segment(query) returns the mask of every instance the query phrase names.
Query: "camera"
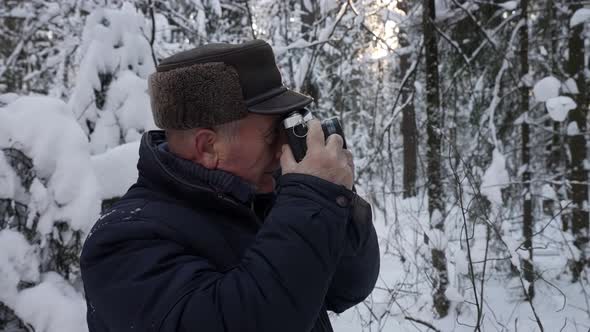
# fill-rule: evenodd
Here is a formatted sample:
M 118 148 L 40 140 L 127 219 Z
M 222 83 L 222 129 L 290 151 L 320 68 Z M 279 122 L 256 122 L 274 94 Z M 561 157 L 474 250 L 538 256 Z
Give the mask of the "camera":
M 285 117 L 282 122 L 287 136 L 288 143 L 293 153 L 295 159 L 298 163 L 304 158 L 307 150 L 306 139 L 308 128 L 307 123 L 314 118 L 310 110 L 304 108 L 304 109 L 292 112 Z M 325 139 L 332 134 L 338 134 L 342 137 L 344 142 L 343 147 L 345 150 L 347 147 L 342 128 L 338 119 L 336 117 L 320 121 Z

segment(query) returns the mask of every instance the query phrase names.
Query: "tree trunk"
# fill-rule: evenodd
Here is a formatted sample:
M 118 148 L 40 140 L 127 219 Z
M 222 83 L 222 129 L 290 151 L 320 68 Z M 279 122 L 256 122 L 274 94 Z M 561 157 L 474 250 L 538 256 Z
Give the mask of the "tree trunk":
M 522 152 L 522 163 L 524 170 L 522 175 L 524 200 L 523 201 L 523 225 L 524 247 L 528 252 L 528 257 L 523 259 L 523 271 L 525 280 L 528 282 L 528 288 L 525 295 L 531 300 L 534 296 L 534 277 L 532 240 L 534 228 L 532 210 L 532 203 L 530 183 L 531 178 L 530 165 L 529 126 L 527 121 L 523 121 L 521 128 Z M 520 75 L 522 79 L 529 73 L 528 52 L 529 45 L 528 34 L 528 0 L 521 0 L 521 18 L 522 26 L 520 30 L 520 56 L 521 70 Z M 530 90 L 526 82 L 521 81 L 520 86 L 520 108 L 522 113 L 527 114 L 529 107 L 529 100 Z
M 434 28 L 435 10 L 434 0 L 423 0 L 423 28 L 425 51 L 426 73 L 426 88 L 427 94 L 426 101 L 427 123 L 427 160 L 429 211 L 431 227 L 444 232 L 444 210 L 443 191 L 441 177 L 441 115 L 439 95 L 438 64 L 438 53 L 436 33 Z M 435 309 L 441 319 L 448 314 L 449 302 L 445 294 L 448 283 L 448 272 L 447 272 L 445 251 L 437 246 L 433 246 L 431 253 L 433 266 L 435 270 L 433 300 Z
M 546 4 L 547 16 L 548 16 L 545 27 L 545 37 L 549 42 L 549 56 L 550 58 L 552 71 L 558 72 L 558 67 L 556 62 L 557 56 L 556 29 L 555 25 L 556 15 L 554 0 L 548 0 Z M 552 136 L 547 149 L 549 156 L 547 163 L 550 172 L 557 173 L 560 165 L 561 156 L 560 151 L 561 151 L 560 142 L 560 122 L 548 119 L 546 123 L 546 128 L 552 130 Z
M 571 228 L 574 239 L 574 244 L 581 252 L 579 260 L 573 260 L 571 267 L 574 281 L 578 280 L 586 262 L 584 251 L 588 242 L 589 221 L 588 206 L 588 176 L 584 166 L 584 161 L 586 157 L 586 138 L 585 140 L 587 104 L 586 98 L 587 90 L 584 75 L 584 41 L 582 37 L 583 25 L 580 24 L 571 29 L 568 41 L 569 57 L 566 68 L 568 75 L 576 81 L 580 93 L 572 96 L 576 101 L 577 107 L 569 113 L 569 127 L 577 126 L 578 134 L 568 136 L 568 141 L 571 159 L 568 175 L 571 187 L 572 215 Z M 578 0 L 570 0 L 569 10 L 573 15 L 581 6 Z
M 417 129 L 415 117 L 415 111 L 413 101 L 413 89 L 408 82 L 400 89 L 401 99 L 404 104 L 410 98 L 412 98 L 402 110 L 402 117 L 401 130 L 403 138 L 403 198 L 414 197 L 417 193 L 416 189 L 417 171 Z M 400 82 L 406 76 L 411 66 L 411 53 L 407 52 L 400 56 L 399 71 Z M 398 37 L 400 47 L 403 48 L 410 46 L 407 34 L 403 26 L 400 26 Z M 407 14 L 409 10 L 408 1 L 398 1 L 397 8 Z
M 568 199 L 563 195 L 565 158 L 564 133 L 564 128 L 562 122 L 556 121 L 549 118 L 545 124 L 546 128 L 552 132 L 550 141 L 548 143 L 546 151 L 548 155 L 547 160 L 548 174 L 553 177 L 554 181 L 553 188 L 556 194 L 554 200 L 543 196 L 544 204 L 544 211 L 551 216 L 557 212 L 559 207 L 559 202 Z M 547 46 L 549 50 L 550 67 L 552 76 L 559 77 L 559 73 L 558 54 L 559 50 L 558 39 L 561 15 L 559 15 L 556 9 L 558 4 L 553 0 L 548 0 L 545 6 L 547 17 L 545 25 L 545 38 L 548 42 Z M 569 215 L 565 214 L 561 214 L 562 230 L 567 232 L 569 221 Z

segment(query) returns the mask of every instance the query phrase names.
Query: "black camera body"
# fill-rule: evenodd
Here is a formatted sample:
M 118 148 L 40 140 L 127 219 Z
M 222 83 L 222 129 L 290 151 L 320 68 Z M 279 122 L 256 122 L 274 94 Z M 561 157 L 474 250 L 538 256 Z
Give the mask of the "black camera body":
M 292 112 L 283 119 L 282 123 L 287 137 L 288 143 L 293 153 L 295 159 L 298 163 L 304 158 L 307 150 L 306 138 L 308 129 L 307 123 L 314 118 L 311 112 L 307 109 L 302 109 L 302 110 Z M 342 128 L 338 119 L 336 117 L 320 121 L 326 140 L 331 134 L 339 134 L 342 138 L 344 142 L 343 147 L 345 150 L 347 147 Z

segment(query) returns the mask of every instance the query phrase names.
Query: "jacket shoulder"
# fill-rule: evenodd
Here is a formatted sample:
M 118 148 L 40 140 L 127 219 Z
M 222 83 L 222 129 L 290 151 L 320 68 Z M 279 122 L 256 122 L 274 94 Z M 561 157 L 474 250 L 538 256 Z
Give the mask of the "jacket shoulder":
M 150 199 L 124 196 L 109 209 L 103 213 L 89 233 L 84 244 L 81 256 L 81 265 L 86 266 L 106 263 L 105 258 L 114 255 L 137 250 L 141 251 L 148 242 L 157 243 L 164 250 L 171 250 L 178 255 L 188 255 L 201 257 L 220 267 L 225 267 L 232 264 L 235 258 L 232 248 L 228 243 L 223 232 L 219 225 L 224 217 L 216 214 L 205 207 L 189 207 L 176 201 L 168 199 Z

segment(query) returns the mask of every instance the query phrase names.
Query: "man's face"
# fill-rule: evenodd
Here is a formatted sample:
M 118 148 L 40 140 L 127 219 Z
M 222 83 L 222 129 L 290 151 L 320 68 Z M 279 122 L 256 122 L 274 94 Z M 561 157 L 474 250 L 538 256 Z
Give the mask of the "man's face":
M 257 192 L 272 192 L 274 188 L 274 179 L 271 174 L 280 167 L 280 153 L 282 145 L 285 142 L 284 135 L 279 128 L 280 124 L 280 120 L 279 116 L 249 114 L 246 118 L 239 120 L 235 133 L 233 137 L 223 141 L 222 145 L 219 150 L 219 156 L 218 168 L 229 172 L 242 178 L 248 182 L 256 186 Z

